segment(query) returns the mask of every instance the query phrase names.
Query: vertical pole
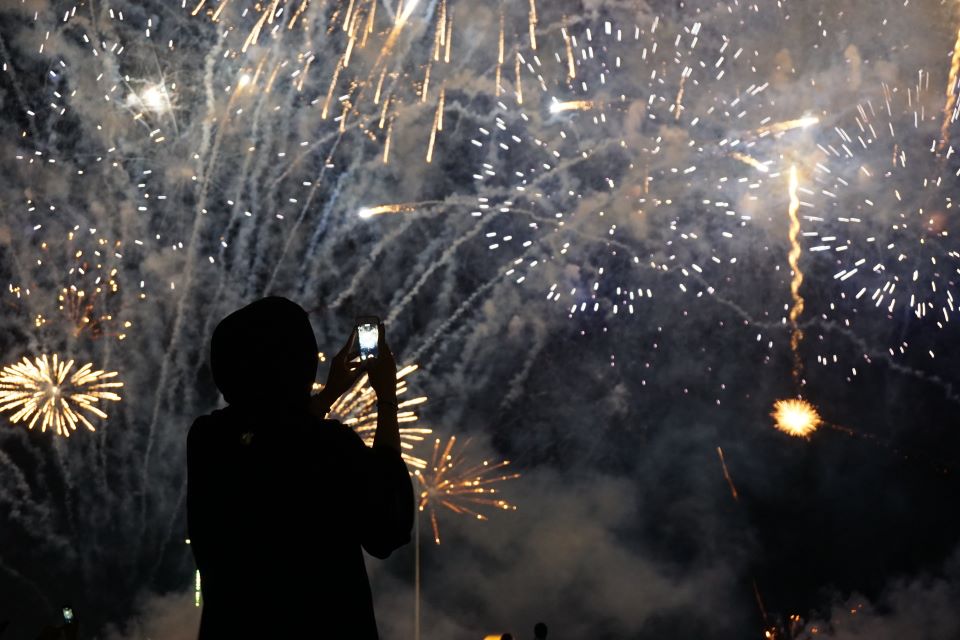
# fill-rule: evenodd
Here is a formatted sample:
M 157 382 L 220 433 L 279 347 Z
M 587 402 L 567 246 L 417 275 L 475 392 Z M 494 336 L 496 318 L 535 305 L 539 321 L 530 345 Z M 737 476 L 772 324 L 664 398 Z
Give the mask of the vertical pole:
M 420 640 L 421 636 L 420 625 L 420 515 L 419 504 L 415 508 L 415 600 L 414 623 L 415 627 L 414 640 Z

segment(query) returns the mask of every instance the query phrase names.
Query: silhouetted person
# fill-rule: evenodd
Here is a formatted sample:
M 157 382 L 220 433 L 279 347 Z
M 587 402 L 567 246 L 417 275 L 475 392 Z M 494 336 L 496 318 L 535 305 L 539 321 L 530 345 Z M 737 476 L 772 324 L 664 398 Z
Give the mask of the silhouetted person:
M 413 520 L 413 491 L 407 470 L 401 458 L 395 387 L 396 365 L 380 329 L 379 357 L 363 364 L 378 398 L 378 426 L 372 449 L 349 428 L 324 417 L 332 403 L 351 386 L 361 371 L 350 359 L 355 334 L 332 360 L 327 383 L 320 395 L 310 396 L 318 362 L 317 345 L 306 312 L 291 301 L 276 297 L 259 300 L 229 315 L 216 327 L 210 348 L 213 378 L 229 406 L 195 420 L 188 437 L 188 520 L 191 545 L 201 576 L 203 604 L 199 636 L 203 640 L 226 638 L 347 638 L 361 640 L 377 638 L 376 622 L 361 547 L 380 559 L 409 541 Z
M 36 640 L 77 640 L 79 627 L 78 624 L 69 622 L 59 626 L 45 626 Z
M 542 622 L 537 622 L 534 627 L 534 636 L 535 640 L 546 640 L 547 634 L 548 629 L 546 624 Z

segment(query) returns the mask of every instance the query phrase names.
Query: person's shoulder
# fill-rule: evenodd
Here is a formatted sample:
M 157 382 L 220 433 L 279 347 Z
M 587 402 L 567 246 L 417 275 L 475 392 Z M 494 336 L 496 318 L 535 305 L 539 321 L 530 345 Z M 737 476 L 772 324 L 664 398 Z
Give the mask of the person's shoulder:
M 322 432 L 337 444 L 353 447 L 360 446 L 365 446 L 361 437 L 354 429 L 338 420 L 332 419 L 324 419 L 322 422 Z
M 189 429 L 188 434 L 188 444 L 197 444 L 202 442 L 206 442 L 215 437 L 220 429 L 217 427 L 227 421 L 226 409 L 219 409 L 208 414 L 202 415 L 196 418 Z

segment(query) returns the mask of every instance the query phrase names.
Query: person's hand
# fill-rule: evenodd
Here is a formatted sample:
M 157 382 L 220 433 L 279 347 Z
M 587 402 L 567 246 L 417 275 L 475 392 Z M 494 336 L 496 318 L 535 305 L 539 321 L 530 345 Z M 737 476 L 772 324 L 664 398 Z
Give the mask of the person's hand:
M 353 348 L 357 338 L 356 330 L 353 330 L 344 346 L 331 360 L 327 381 L 324 387 L 336 400 L 354 384 L 361 372 L 358 360 L 352 358 Z
M 397 366 L 393 355 L 386 341 L 384 324 L 380 321 L 378 333 L 378 353 L 377 357 L 364 362 L 364 368 L 368 375 L 369 382 L 377 395 L 378 401 L 396 401 L 396 382 Z
M 361 369 L 358 362 L 351 357 L 353 346 L 357 337 L 354 329 L 343 348 L 331 359 L 327 380 L 323 388 L 318 394 L 311 397 L 310 404 L 310 412 L 320 417 L 325 417 L 333 403 L 351 387 L 360 375 Z

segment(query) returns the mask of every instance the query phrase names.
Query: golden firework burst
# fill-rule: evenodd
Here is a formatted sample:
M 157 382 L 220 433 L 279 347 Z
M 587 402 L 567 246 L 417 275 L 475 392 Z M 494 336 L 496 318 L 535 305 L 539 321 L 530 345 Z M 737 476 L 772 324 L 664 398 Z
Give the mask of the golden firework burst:
M 367 375 L 363 374 L 346 393 L 333 404 L 329 412 L 330 417 L 340 420 L 343 424 L 352 428 L 364 441 L 368 446 L 372 446 L 377 424 L 376 393 L 369 384 Z M 423 441 L 432 431 L 429 427 L 405 426 L 418 422 L 419 418 L 414 408 L 428 401 L 426 395 L 413 398 L 400 400 L 398 407 L 398 419 L 403 459 L 412 468 L 423 469 L 427 462 L 411 453 L 415 445 Z M 418 370 L 418 365 L 412 364 L 404 367 L 397 372 L 396 394 L 399 399 L 409 391 L 406 377 Z M 314 385 L 315 392 L 321 390 L 323 385 Z
M 774 402 L 774 410 L 771 415 L 774 419 L 776 428 L 792 436 L 807 438 L 820 426 L 822 420 L 815 407 L 803 399 L 787 399 Z
M 435 543 L 440 544 L 437 508 L 443 507 L 458 514 L 466 514 L 485 521 L 487 516 L 475 509 L 473 505 L 489 506 L 504 510 L 517 510 L 515 506 L 497 496 L 497 489 L 491 485 L 520 477 L 519 473 L 506 474 L 499 471 L 509 465 L 509 461 L 491 463 L 485 460 L 478 464 L 470 465 L 465 455 L 469 440 L 455 452 L 456 436 L 451 436 L 444 447 L 440 439 L 436 439 L 430 464 L 423 470 L 413 471 L 420 487 L 418 508 L 420 512 L 428 511 Z
M 62 361 L 56 353 L 51 358 L 44 354 L 31 360 L 26 357 L 16 364 L 5 366 L 0 373 L 0 412 L 12 411 L 10 418 L 11 423 L 26 422 L 29 429 L 33 429 L 38 422 L 43 432 L 51 427 L 58 435 L 69 437 L 81 422 L 89 431 L 96 430 L 84 413 L 89 413 L 102 419 L 108 418 L 107 414 L 96 405 L 101 401 L 118 401 L 122 399 L 114 390 L 122 387 L 123 383 L 114 379 L 119 373 L 93 369 L 92 363 L 87 363 L 74 370 L 75 360 Z

